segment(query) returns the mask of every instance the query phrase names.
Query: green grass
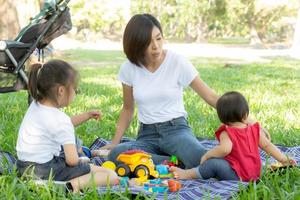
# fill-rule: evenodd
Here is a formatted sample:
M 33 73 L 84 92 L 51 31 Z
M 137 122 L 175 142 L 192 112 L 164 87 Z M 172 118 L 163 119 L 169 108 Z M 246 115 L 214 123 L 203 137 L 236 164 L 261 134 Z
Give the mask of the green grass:
M 232 90 L 237 90 L 244 94 L 248 100 L 250 105 L 251 116 L 257 120 L 270 131 L 274 143 L 290 146 L 300 145 L 300 61 L 278 58 L 267 64 L 243 64 L 225 65 L 229 61 L 224 59 L 210 58 L 201 58 L 193 57 L 192 61 L 197 68 L 203 80 L 219 94 Z M 90 121 L 76 129 L 77 135 L 83 139 L 84 143 L 88 145 L 98 137 L 109 139 L 113 137 L 115 127 L 122 104 L 121 85 L 117 79 L 118 68 L 125 58 L 121 51 L 69 50 L 59 57 L 71 62 L 79 70 L 81 79 L 80 86 L 81 92 L 74 101 L 64 112 L 73 115 L 91 109 L 100 109 L 104 115 L 101 121 Z M 260 182 L 256 184 L 252 184 L 247 188 L 241 188 L 241 192 L 233 198 L 242 199 L 300 199 L 300 169 L 291 169 L 282 175 L 276 174 L 263 176 Z M 0 149 L 15 153 L 15 148 L 19 126 L 27 108 L 27 93 L 24 91 L 15 93 L 0 94 Z M 98 197 L 93 189 L 86 192 L 87 196 L 70 195 L 66 197 L 60 189 L 50 185 L 46 187 L 36 186 L 28 180 L 17 178 L 16 173 L 0 176 L 0 199 L 62 199 L 66 198 L 77 199 L 94 199 Z M 195 134 L 200 137 L 214 138 L 214 130 L 220 125 L 215 111 L 202 101 L 191 89 L 187 89 L 184 96 L 186 108 L 189 114 L 189 122 Z M 108 192 L 100 198 L 105 199 L 124 199 L 131 198 L 128 193 L 124 194 L 119 193 L 113 194 Z M 136 117 L 125 135 L 135 138 L 138 127 Z M 142 194 L 135 199 L 144 198 Z
M 218 38 L 210 39 L 208 42 L 212 44 L 216 44 L 233 45 L 248 45 L 250 42 L 250 40 L 245 38 L 245 37 L 231 37 L 227 38 Z

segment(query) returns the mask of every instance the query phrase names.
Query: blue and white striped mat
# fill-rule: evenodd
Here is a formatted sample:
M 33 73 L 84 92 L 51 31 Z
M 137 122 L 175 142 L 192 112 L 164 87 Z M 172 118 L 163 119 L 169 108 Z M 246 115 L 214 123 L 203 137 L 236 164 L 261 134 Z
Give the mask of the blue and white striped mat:
M 155 194 L 152 193 L 143 189 L 143 187 L 129 187 L 128 190 L 133 194 L 137 194 L 142 193 L 148 195 L 157 199 L 170 199 L 189 200 L 202 199 L 204 198 L 213 199 L 218 197 L 222 199 L 228 199 L 234 195 L 239 191 L 239 186 L 245 186 L 249 183 L 244 182 L 234 181 L 218 181 L 214 179 L 204 180 L 194 179 L 196 180 L 180 180 L 182 187 L 178 192 L 155 193 Z M 289 156 L 294 158 L 297 162 L 299 166 L 300 163 L 300 146 L 294 147 L 286 147 L 277 145 L 282 152 Z M 206 149 L 210 149 L 219 143 L 215 140 L 211 140 L 201 139 L 200 142 Z M 110 142 L 100 138 L 91 145 L 90 149 L 96 149 L 102 147 Z M 112 186 L 110 189 L 111 192 L 125 192 L 127 188 L 118 186 Z M 92 160 L 95 165 L 101 165 L 107 158 L 103 158 L 97 157 Z M 263 164 L 265 164 L 267 159 L 267 155 L 261 150 L 260 154 Z M 105 194 L 107 191 L 107 187 L 98 187 L 98 194 Z M 268 162 L 271 163 L 275 162 L 274 158 L 269 158 Z M 133 139 L 126 138 L 122 142 L 130 141 Z

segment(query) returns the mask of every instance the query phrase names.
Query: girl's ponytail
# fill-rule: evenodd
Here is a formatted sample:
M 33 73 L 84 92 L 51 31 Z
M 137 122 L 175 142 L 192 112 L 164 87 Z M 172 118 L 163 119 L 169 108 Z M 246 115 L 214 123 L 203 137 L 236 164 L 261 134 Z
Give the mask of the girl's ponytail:
M 60 60 L 51 60 L 43 64 L 38 63 L 33 65 L 30 72 L 29 77 L 28 89 L 30 94 L 35 101 L 39 101 L 43 99 L 47 99 L 53 101 L 51 102 L 57 103 L 58 96 L 58 92 L 57 87 L 61 85 L 66 86 L 68 89 L 72 85 L 76 86 L 77 80 L 77 73 L 75 69 L 69 64 L 64 61 Z
M 28 89 L 30 94 L 33 98 L 33 99 L 37 101 L 41 98 L 38 91 L 38 74 L 39 74 L 42 67 L 42 64 L 38 63 L 31 65 L 31 70 L 29 76 Z

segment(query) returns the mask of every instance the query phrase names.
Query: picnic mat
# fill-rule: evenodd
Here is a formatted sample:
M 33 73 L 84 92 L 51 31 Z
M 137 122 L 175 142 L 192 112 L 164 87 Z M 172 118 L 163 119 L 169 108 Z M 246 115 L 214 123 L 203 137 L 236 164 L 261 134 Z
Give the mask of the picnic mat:
M 228 199 L 239 191 L 239 186 L 245 186 L 249 183 L 244 182 L 234 181 L 218 181 L 214 179 L 204 180 L 195 179 L 193 180 L 180 180 L 182 187 L 178 192 L 156 193 L 154 194 L 148 191 L 143 189 L 143 187 L 128 187 L 127 189 L 133 194 L 137 194 L 142 193 L 156 198 L 154 199 L 172 199 L 189 200 L 193 200 L 203 198 L 208 198 L 212 199 L 216 197 L 223 199 Z M 294 147 L 287 147 L 279 145 L 276 145 L 283 153 L 289 156 L 294 158 L 297 162 L 299 167 L 300 159 L 300 146 Z M 97 149 L 111 142 L 101 138 L 97 138 L 90 148 L 93 149 Z M 215 140 L 199 139 L 201 143 L 206 149 L 210 149 L 219 143 Z M 260 154 L 263 165 L 265 165 L 267 159 L 269 164 L 277 161 L 272 158 L 268 158 L 265 152 L 261 151 L 260 150 Z M 119 186 L 113 186 L 110 188 L 110 192 L 125 192 L 127 188 Z M 106 158 L 95 157 L 92 161 L 95 164 L 100 166 L 102 163 L 106 161 Z M 107 191 L 107 187 L 98 187 L 98 194 L 105 194 Z M 128 138 L 124 138 L 121 142 L 133 141 L 133 139 Z

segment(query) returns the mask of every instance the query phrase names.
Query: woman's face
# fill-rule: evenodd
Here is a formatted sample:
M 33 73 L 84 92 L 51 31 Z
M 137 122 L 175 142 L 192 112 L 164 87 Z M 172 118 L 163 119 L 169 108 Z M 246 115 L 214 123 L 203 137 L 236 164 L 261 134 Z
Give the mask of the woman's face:
M 145 54 L 145 59 L 147 63 L 155 62 L 160 60 L 162 58 L 163 54 L 163 38 L 161 33 L 159 29 L 155 26 L 154 25 L 152 32 L 152 36 L 150 45 L 147 48 Z

